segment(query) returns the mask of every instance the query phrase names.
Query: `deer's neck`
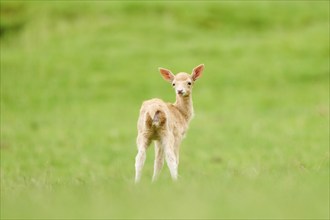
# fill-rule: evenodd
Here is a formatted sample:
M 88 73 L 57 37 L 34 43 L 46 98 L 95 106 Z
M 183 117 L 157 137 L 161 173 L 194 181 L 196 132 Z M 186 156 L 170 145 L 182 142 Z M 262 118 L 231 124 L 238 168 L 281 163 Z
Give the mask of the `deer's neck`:
M 191 94 L 188 96 L 184 97 L 177 94 L 176 97 L 176 101 L 174 104 L 174 105 L 180 112 L 187 121 L 188 123 L 192 117 L 194 113 L 193 106 L 192 98 Z

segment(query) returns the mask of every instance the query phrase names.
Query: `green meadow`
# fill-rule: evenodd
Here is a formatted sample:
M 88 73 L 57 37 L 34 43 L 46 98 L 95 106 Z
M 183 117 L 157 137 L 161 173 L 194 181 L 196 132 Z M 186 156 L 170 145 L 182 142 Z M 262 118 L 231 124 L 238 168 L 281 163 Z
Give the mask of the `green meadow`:
M 329 219 L 329 1 L 7 1 L 1 0 L 0 34 L 1 52 L 1 219 L 181 219 Z M 179 182 L 173 183 L 165 165 L 158 182 L 151 184 L 154 155 L 153 146 L 149 148 L 141 184 L 134 185 L 134 162 L 137 149 L 135 144 L 137 119 L 142 101 L 156 97 L 171 102 L 175 102 L 175 93 L 171 87 L 159 74 L 158 67 L 164 67 L 175 72 L 189 72 L 200 63 L 205 63 L 205 70 L 201 79 L 196 82 L 193 95 L 195 115 L 180 150 Z

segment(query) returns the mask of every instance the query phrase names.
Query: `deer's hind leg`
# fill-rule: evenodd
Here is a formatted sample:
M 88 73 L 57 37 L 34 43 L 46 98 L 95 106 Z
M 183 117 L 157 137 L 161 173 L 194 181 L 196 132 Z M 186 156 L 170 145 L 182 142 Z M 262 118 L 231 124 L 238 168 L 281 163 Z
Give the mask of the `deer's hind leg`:
M 164 147 L 161 143 L 162 142 L 158 141 L 159 140 L 155 141 L 155 156 L 154 167 L 154 171 L 152 179 L 152 181 L 156 181 L 164 164 Z
M 165 154 L 166 161 L 170 171 L 171 176 L 174 181 L 176 181 L 178 177 L 178 165 L 177 158 L 175 152 L 175 145 L 174 147 L 175 141 L 174 137 L 172 134 L 168 134 L 162 141 L 164 146 Z
M 139 133 L 137 137 L 137 142 L 138 152 L 136 156 L 135 163 L 135 172 L 136 170 L 135 177 L 135 181 L 136 183 L 140 181 L 145 160 L 146 160 L 146 151 L 151 142 L 150 139 L 141 133 Z

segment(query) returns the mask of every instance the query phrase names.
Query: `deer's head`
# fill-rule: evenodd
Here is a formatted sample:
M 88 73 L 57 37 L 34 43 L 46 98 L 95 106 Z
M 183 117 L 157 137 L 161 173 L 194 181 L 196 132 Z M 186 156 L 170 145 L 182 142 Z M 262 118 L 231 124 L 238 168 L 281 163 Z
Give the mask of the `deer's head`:
M 175 75 L 169 70 L 164 68 L 159 68 L 159 70 L 162 76 L 166 81 L 170 82 L 175 90 L 177 95 L 184 97 L 186 97 L 190 95 L 192 91 L 193 86 L 196 80 L 201 77 L 202 73 L 204 69 L 204 64 L 200 64 L 192 70 L 192 73 L 190 74 L 183 72 L 181 72 Z

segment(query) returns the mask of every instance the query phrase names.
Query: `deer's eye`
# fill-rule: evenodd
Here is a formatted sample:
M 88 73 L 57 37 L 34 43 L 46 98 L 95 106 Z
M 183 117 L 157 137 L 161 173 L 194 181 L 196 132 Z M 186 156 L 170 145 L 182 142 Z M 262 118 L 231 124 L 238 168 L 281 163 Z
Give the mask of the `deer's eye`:
M 191 85 L 191 82 L 188 82 L 188 85 Z
M 173 83 L 172 86 L 175 86 L 175 83 Z

